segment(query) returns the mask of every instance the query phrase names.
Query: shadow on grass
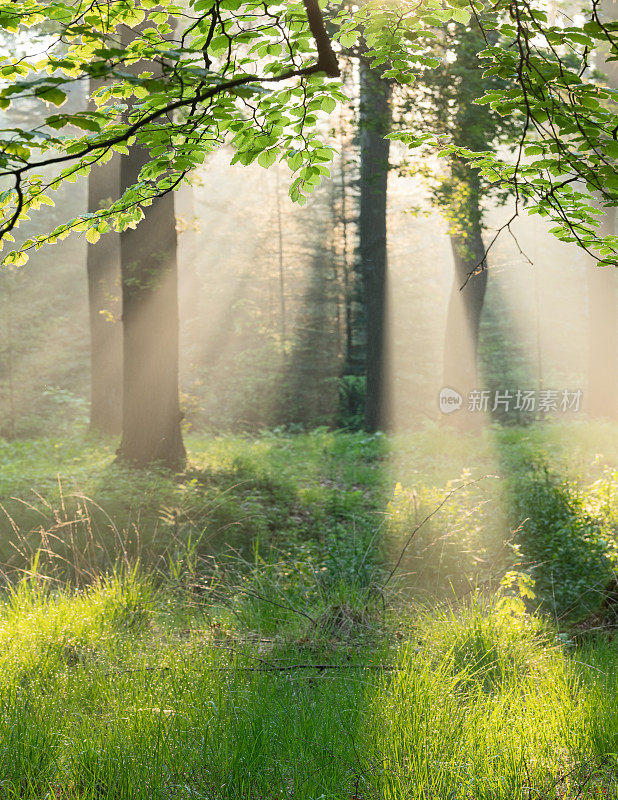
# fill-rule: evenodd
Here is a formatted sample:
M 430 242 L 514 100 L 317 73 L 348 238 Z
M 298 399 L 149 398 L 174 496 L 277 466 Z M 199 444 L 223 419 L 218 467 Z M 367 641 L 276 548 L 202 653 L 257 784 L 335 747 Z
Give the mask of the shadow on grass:
M 175 476 L 163 470 L 131 470 L 105 460 L 87 469 L 74 470 L 72 461 L 60 465 L 54 481 L 40 479 L 41 486 L 2 498 L 4 535 L 0 544 L 0 559 L 7 572 L 28 569 L 35 558 L 39 573 L 48 571 L 56 578 L 81 584 L 116 565 L 139 562 L 148 569 L 171 563 L 182 569 L 190 562 L 231 549 L 251 561 L 257 545 L 262 552 L 273 548 L 283 551 L 345 538 L 347 525 L 364 532 L 375 524 L 379 472 L 372 469 L 378 445 L 377 438 L 348 435 L 343 443 L 335 433 L 321 432 L 292 437 L 264 433 L 259 439 L 221 438 L 197 443 L 192 463 L 183 474 Z

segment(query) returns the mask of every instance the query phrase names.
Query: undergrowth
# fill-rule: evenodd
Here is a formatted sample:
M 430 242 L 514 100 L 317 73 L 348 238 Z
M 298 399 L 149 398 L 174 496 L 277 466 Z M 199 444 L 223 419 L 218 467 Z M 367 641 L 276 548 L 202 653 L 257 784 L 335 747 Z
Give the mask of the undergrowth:
M 10 470 L 2 492 L 6 523 L 4 585 L 0 597 L 0 782 L 2 797 L 58 800 L 158 798 L 339 800 L 595 798 L 618 796 L 617 650 L 607 629 L 600 637 L 581 628 L 582 615 L 601 612 L 582 596 L 604 596 L 604 582 L 613 579 L 616 522 L 614 473 L 590 429 L 580 429 L 578 464 L 564 464 L 554 429 L 515 435 L 512 430 L 475 442 L 435 429 L 404 439 L 321 432 L 295 437 L 278 435 L 195 444 L 190 470 L 178 478 L 156 471 L 131 476 L 111 464 L 98 472 L 93 466 L 101 445 L 76 446 L 51 479 L 46 447 L 33 477 L 48 475 L 25 504 L 17 500 L 17 469 Z M 432 438 L 450 446 L 448 480 L 427 460 Z M 24 447 L 14 459 L 35 459 Z

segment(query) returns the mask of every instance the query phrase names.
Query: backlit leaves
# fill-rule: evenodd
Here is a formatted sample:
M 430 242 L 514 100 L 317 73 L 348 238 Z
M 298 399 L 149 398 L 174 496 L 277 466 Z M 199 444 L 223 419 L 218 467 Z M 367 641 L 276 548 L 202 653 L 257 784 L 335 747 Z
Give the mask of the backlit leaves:
M 126 154 L 136 144 L 148 150 L 151 158 L 135 187 L 129 187 L 109 208 L 69 221 L 25 244 L 26 251 L 60 239 L 75 229 L 94 239 L 111 227 L 117 230 L 138 224 L 144 206 L 158 193 L 176 188 L 217 147 L 226 142 L 234 149 L 233 161 L 269 167 L 281 160 L 292 170 L 290 197 L 300 204 L 327 173 L 333 150 L 323 142 L 326 116 L 346 99 L 338 82 L 312 71 L 318 57 L 303 2 L 278 3 L 234 0 L 191 0 L 183 4 L 161 0 L 123 0 L 113 3 L 49 0 L 0 0 L 0 25 L 15 42 L 38 36 L 33 52 L 13 52 L 9 44 L 0 55 L 0 109 L 22 101 L 41 103 L 47 124 L 32 131 L 17 128 L 5 133 L 0 152 L 0 176 L 15 187 L 4 194 L 0 232 L 7 232 L 57 188 L 95 170 L 115 152 Z M 511 156 L 471 152 L 440 141 L 446 152 L 468 160 L 497 186 L 514 187 L 519 204 L 554 221 L 557 235 L 614 258 L 613 241 L 598 236 L 590 193 L 600 195 L 602 204 L 618 205 L 618 180 L 615 165 L 618 147 L 615 95 L 594 75 L 591 54 L 601 44 L 615 57 L 616 23 L 601 24 L 591 1 L 581 26 L 563 18 L 551 25 L 539 2 L 510 4 L 501 0 L 483 13 L 508 47 L 488 45 L 481 55 L 490 74 L 519 80 L 507 90 L 491 92 L 477 101 L 521 123 L 521 139 Z M 426 42 L 451 24 L 465 25 L 483 8 L 466 0 L 369 0 L 358 4 L 337 4 L 329 15 L 329 29 L 338 48 L 361 48 L 366 59 L 395 83 L 409 84 L 420 69 L 432 69 L 438 64 Z M 93 78 L 101 82 L 92 92 L 92 102 L 77 112 L 62 111 L 68 93 Z M 47 185 L 35 176 L 46 164 L 56 170 Z M 422 146 L 427 136 L 398 135 L 411 146 Z

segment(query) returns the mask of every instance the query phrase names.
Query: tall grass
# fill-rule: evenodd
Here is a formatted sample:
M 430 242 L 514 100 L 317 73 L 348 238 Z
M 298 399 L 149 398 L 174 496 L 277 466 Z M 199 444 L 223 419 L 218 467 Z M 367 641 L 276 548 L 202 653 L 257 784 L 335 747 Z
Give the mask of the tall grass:
M 183 616 L 164 591 L 155 591 L 148 580 L 133 573 L 115 575 L 85 590 L 55 590 L 31 577 L 16 585 L 0 606 L 0 785 L 6 798 L 217 798 L 370 799 L 585 797 L 616 796 L 618 726 L 617 683 L 618 651 L 606 643 L 566 649 L 549 625 L 525 614 L 513 614 L 479 595 L 457 611 L 434 611 L 398 620 L 398 635 L 368 640 L 362 630 L 333 637 L 331 628 L 285 624 L 266 638 L 260 622 L 245 615 L 233 629 L 222 606 L 200 607 L 191 596 Z M 230 595 L 228 608 L 242 613 L 242 597 Z M 262 584 L 264 602 L 277 601 Z
M 91 502 L 83 491 L 70 500 L 62 480 L 53 500 L 41 499 L 34 512 L 42 521 L 24 528 L 7 507 L 15 561 L 5 569 L 5 587 L 0 593 L 0 798 L 27 800 L 162 800 L 166 798 L 214 800 L 512 800 L 618 797 L 618 649 L 606 636 L 578 644 L 570 634 L 526 609 L 520 598 L 471 591 L 458 604 L 420 604 L 421 586 L 412 586 L 405 570 L 421 575 L 414 562 L 436 552 L 428 574 L 453 577 L 459 564 L 473 564 L 475 553 L 492 569 L 513 566 L 503 540 L 510 533 L 503 512 L 493 512 L 483 491 L 460 492 L 430 523 L 390 582 L 384 539 L 395 548 L 444 495 L 444 485 L 401 469 L 402 488 L 392 502 L 400 516 L 384 516 L 378 499 L 394 496 L 387 469 L 374 470 L 389 444 L 369 437 L 338 438 L 322 432 L 295 442 L 278 436 L 244 444 L 219 442 L 179 487 L 168 475 L 142 475 L 139 480 L 160 501 L 153 516 L 116 518 L 97 495 Z M 569 530 L 576 538 L 580 518 L 603 521 L 590 532 L 609 541 L 616 518 L 614 481 L 599 470 L 589 491 L 565 507 L 551 481 L 546 492 L 575 518 Z M 217 556 L 204 545 L 204 538 L 231 519 L 247 541 Z M 148 552 L 153 518 L 165 535 L 163 548 Z M 530 587 L 524 575 L 515 578 L 504 592 Z M 487 536 L 500 549 L 500 559 L 489 559 Z M 535 503 L 545 510 L 545 496 L 535 483 Z M 417 467 L 427 444 L 418 436 Z M 115 486 L 116 498 L 131 487 Z M 215 507 L 230 502 L 224 516 Z M 461 585 L 473 585 L 473 571 Z

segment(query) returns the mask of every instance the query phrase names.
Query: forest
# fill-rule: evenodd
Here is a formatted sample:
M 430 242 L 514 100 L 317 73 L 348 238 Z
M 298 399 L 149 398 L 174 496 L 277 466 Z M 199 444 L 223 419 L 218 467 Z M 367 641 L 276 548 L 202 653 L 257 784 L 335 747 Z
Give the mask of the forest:
M 618 800 L 618 0 L 247 0 L 0 0 L 0 800 Z

